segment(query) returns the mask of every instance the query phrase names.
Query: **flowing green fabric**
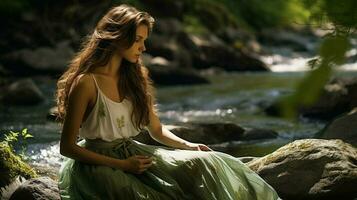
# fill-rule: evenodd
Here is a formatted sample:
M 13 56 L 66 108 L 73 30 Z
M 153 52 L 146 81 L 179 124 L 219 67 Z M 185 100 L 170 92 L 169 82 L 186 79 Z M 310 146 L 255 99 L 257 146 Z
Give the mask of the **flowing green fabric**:
M 59 186 L 62 199 L 89 200 L 122 200 L 142 199 L 159 200 L 184 199 L 207 200 L 275 200 L 279 198 L 275 190 L 260 177 L 238 159 L 224 153 L 212 151 L 197 151 L 181 150 L 143 144 L 129 138 L 107 142 L 100 140 L 82 140 L 79 145 L 92 151 L 108 156 L 120 159 L 125 159 L 133 155 L 143 155 L 152 156 L 154 160 L 152 166 L 143 173 L 139 175 L 125 172 L 119 169 L 103 166 L 87 164 L 67 158 L 63 163 L 60 170 Z

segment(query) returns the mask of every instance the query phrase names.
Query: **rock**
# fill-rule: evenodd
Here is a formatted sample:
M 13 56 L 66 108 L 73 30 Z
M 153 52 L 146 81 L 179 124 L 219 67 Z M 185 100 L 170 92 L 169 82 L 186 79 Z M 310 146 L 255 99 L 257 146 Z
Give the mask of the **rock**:
M 58 181 L 59 177 L 59 173 L 60 165 L 50 165 L 42 163 L 34 162 L 29 163 L 29 164 L 36 172 L 38 176 L 45 176 L 50 178 L 55 181 Z M 59 156 L 54 153 L 52 155 L 48 155 L 48 159 L 49 158 L 52 156 Z
M 255 129 L 250 129 L 245 131 L 241 139 L 242 140 L 250 140 L 267 139 L 272 139 L 277 137 L 278 135 L 278 133 L 277 132 L 273 130 L 261 129 L 253 128 Z
M 25 79 L 14 82 L 7 87 L 6 87 L 0 96 L 0 99 L 3 103 L 11 105 L 34 105 L 39 103 L 45 100 L 45 98 L 43 94 L 40 90 L 35 84 L 32 79 Z
M 273 46 L 288 46 L 294 50 L 297 51 L 310 51 L 310 52 L 314 51 L 314 45 L 313 40 L 316 38 L 310 37 L 305 36 L 307 35 L 302 35 L 294 31 L 278 29 L 266 29 L 261 31 L 259 35 L 259 39 L 262 43 L 267 44 Z
M 53 200 L 60 200 L 59 187 L 58 189 L 57 183 L 48 177 L 37 177 L 39 178 L 35 178 L 28 180 L 18 187 L 12 195 L 10 199 L 11 200 L 46 200 L 48 199 Z
M 232 44 L 236 42 L 237 40 L 242 41 L 248 41 L 254 39 L 254 38 L 253 34 L 251 34 L 244 30 L 231 27 L 226 27 L 218 31 L 217 36 L 221 38 L 228 44 Z
M 317 102 L 316 102 L 311 106 L 305 107 L 301 107 L 299 112 L 302 113 L 302 116 L 310 118 L 325 119 L 330 119 L 342 113 L 347 111 L 349 107 L 349 103 L 348 92 L 343 86 L 336 84 L 329 84 L 324 87 L 324 90 Z
M 330 84 L 337 84 L 346 89 L 347 91 L 347 96 L 349 107 L 348 111 L 355 107 L 357 107 L 357 77 L 345 77 L 343 78 L 333 78 L 330 82 Z
M 56 121 L 56 119 L 58 115 L 58 108 L 59 107 L 55 106 L 51 108 L 50 109 L 47 114 L 46 117 L 47 120 L 52 121 Z
M 329 120 L 343 113 L 347 112 L 353 108 L 357 106 L 357 78 L 336 78 L 331 80 L 328 84 L 326 84 L 321 95 L 317 101 L 313 105 L 309 106 L 300 106 L 298 112 L 304 117 L 312 118 L 317 119 Z M 281 99 L 278 99 L 276 102 L 266 108 L 265 111 L 268 115 L 280 116 L 280 109 L 279 104 L 281 103 Z
M 11 149 L 6 142 L 0 142 L 0 188 L 1 188 L 9 184 L 14 181 L 16 177 L 21 176 L 28 179 L 37 176 L 36 172 L 27 164 L 22 161 L 21 158 L 14 154 Z
M 343 140 L 343 141 L 351 144 L 357 146 L 357 107 L 350 112 L 339 117 L 338 117 L 328 124 L 323 130 L 318 133 L 317 134 L 316 138 L 331 139 L 339 139 Z
M 256 53 L 260 53 L 262 52 L 262 48 L 260 44 L 259 45 L 258 41 L 251 39 L 253 40 L 249 40 L 246 42 L 244 47 L 249 51 Z
M 267 71 L 268 69 L 266 65 L 259 59 L 258 55 L 242 50 L 238 51 L 226 44 L 220 39 L 214 35 L 202 36 L 192 35 L 188 35 L 181 34 L 180 38 L 185 48 L 189 50 L 192 55 L 192 60 L 194 68 L 203 69 L 208 68 L 213 66 L 220 67 L 228 71 Z
M 153 33 L 148 39 L 146 46 L 151 55 L 155 57 L 156 56 L 163 57 L 167 59 L 172 61 L 175 60 L 176 52 L 180 50 L 178 46 L 175 42 L 174 38 L 170 37 L 166 35 L 160 35 Z
M 214 144 L 221 143 L 229 141 L 239 140 L 242 136 L 245 130 L 241 127 L 232 123 L 184 123 L 186 124 L 174 125 L 165 125 L 166 129 L 167 128 L 176 135 L 182 138 L 191 142 L 203 143 L 208 144 Z M 148 144 L 155 144 L 155 145 L 159 144 L 151 138 L 147 132 L 144 132 L 134 138 L 139 141 Z
M 4 187 L 0 188 L 0 198 L 3 200 L 9 200 L 11 196 L 14 192 L 22 183 L 26 181 L 26 179 L 20 176 L 18 176 L 18 177 L 8 185 Z
M 254 34 L 248 32 L 242 29 L 239 29 L 231 27 L 225 27 L 218 32 L 217 36 L 224 40 L 225 43 L 230 46 L 241 49 L 244 48 L 248 52 L 260 53 L 262 48 L 261 47 L 257 40 L 255 39 Z
M 176 35 L 181 32 L 183 31 L 183 26 L 181 22 L 176 19 L 172 18 L 160 18 L 156 20 L 155 25 L 155 33 L 169 35 L 171 36 Z
M 191 36 L 189 33 L 183 31 L 178 34 L 177 39 L 181 45 L 191 53 L 196 54 L 198 54 L 200 50 L 198 45 L 196 45 Z
M 9 70 L 16 72 L 16 74 L 24 74 L 31 73 L 33 70 L 38 73 L 40 72 L 45 73 L 61 73 L 64 71 L 74 54 L 74 52 L 70 46 L 70 41 L 63 41 L 57 43 L 56 47 L 41 47 L 33 50 L 31 49 L 24 49 L 20 50 L 4 55 L 2 59 L 5 67 Z
M 147 44 L 147 48 L 151 55 L 155 57 L 162 57 L 170 61 L 173 67 L 186 68 L 192 69 L 192 60 L 190 52 L 185 49 L 180 43 L 181 42 L 177 41 L 175 35 L 164 35 L 152 34 L 148 40 Z
M 182 127 L 175 126 L 177 127 L 172 127 L 171 131 L 176 134 L 180 137 L 184 138 L 192 142 L 199 142 L 207 144 L 215 144 L 224 142 L 229 141 L 239 140 L 244 131 L 242 127 L 232 123 L 189 123 L 191 124 L 185 123 Z
M 247 156 L 243 157 L 237 157 L 241 162 L 246 163 L 253 161 L 259 158 L 260 157 L 256 157 Z
M 209 83 L 209 81 L 200 75 L 193 69 L 185 69 L 177 67 L 172 66 L 171 62 L 161 57 L 155 57 L 148 63 L 147 68 L 149 69 L 150 75 L 155 84 L 164 85 L 183 85 L 200 84 L 204 84 Z
M 353 54 L 355 55 L 351 55 L 347 56 L 346 64 L 347 63 L 351 63 L 352 64 L 357 62 L 357 54 Z
M 348 199 L 352 199 L 357 197 L 356 189 L 357 181 L 357 150 L 350 145 L 339 140 L 303 139 L 305 140 L 297 140 L 282 147 L 272 153 L 260 158 L 251 161 L 246 164 L 256 172 L 274 188 L 282 199 Z
M 166 35 L 152 34 L 147 44 L 148 49 L 151 55 L 156 56 L 163 57 L 173 62 L 180 68 L 191 68 L 204 69 L 212 67 L 220 67 L 228 71 L 267 71 L 268 69 L 266 65 L 261 61 L 258 55 L 246 50 L 234 50 L 233 48 L 226 44 L 219 38 L 212 34 L 206 37 L 189 34 L 183 31 L 171 36 Z
M 167 67 L 170 67 L 171 65 L 171 63 L 166 59 L 162 57 L 154 57 L 153 59 L 152 57 L 150 64 L 149 62 L 149 66 Z
M 193 142 L 208 144 L 212 145 L 217 144 L 234 141 L 252 140 L 267 139 L 272 139 L 277 137 L 279 134 L 272 130 L 260 129 L 250 129 L 246 130 L 238 125 L 231 123 L 180 123 L 182 124 L 170 125 L 165 125 L 166 129 L 167 128 L 176 135 L 186 140 Z M 161 144 L 152 139 L 147 131 L 145 131 L 134 138 L 139 141 L 148 144 L 159 145 Z M 216 145 L 217 149 L 223 151 L 227 150 L 227 148 Z
M 235 63 L 235 65 L 239 66 L 239 70 L 238 68 L 237 70 L 235 66 L 233 69 L 225 69 L 229 71 L 268 71 L 270 70 L 266 64 L 260 59 L 258 54 L 251 52 L 243 48 L 243 49 L 237 52 L 238 54 Z

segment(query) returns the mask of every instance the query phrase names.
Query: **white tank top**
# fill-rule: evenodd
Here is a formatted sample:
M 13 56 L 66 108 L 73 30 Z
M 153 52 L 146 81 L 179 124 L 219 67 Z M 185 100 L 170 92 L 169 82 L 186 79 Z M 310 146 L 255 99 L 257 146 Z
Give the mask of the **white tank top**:
M 97 90 L 97 99 L 95 104 L 93 108 L 87 118 L 82 124 L 79 130 L 79 135 L 86 139 L 101 139 L 107 141 L 111 141 L 122 138 L 126 138 L 136 136 L 140 132 L 135 129 L 131 121 L 132 104 L 129 100 L 125 99 L 119 103 L 114 101 L 110 99 L 103 93 L 99 87 L 94 75 L 90 74 L 94 80 Z

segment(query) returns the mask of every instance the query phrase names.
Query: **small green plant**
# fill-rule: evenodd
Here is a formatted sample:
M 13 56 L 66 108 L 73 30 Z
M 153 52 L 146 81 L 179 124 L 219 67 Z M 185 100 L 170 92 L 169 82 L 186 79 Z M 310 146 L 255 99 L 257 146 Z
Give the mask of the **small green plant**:
M 26 161 L 27 157 L 25 154 L 25 153 L 27 149 L 27 140 L 30 138 L 34 138 L 32 137 L 34 136 L 27 132 L 27 128 L 25 128 L 20 132 L 22 133 L 18 132 L 10 131 L 9 133 L 5 134 L 5 141 L 9 146 L 13 152 L 16 152 L 14 148 L 14 144 L 17 143 L 21 142 L 21 151 L 19 154 L 19 155 L 24 161 L 25 159 Z

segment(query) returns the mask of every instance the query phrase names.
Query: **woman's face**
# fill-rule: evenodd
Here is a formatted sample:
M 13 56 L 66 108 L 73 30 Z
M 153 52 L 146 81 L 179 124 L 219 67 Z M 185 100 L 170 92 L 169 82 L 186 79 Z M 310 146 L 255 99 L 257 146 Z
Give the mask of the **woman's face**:
M 146 50 L 145 45 L 144 43 L 148 36 L 148 27 L 145 25 L 139 25 L 136 30 L 136 36 L 135 41 L 132 46 L 128 49 L 124 50 L 122 53 L 122 57 L 129 61 L 129 62 L 136 63 L 143 52 Z

